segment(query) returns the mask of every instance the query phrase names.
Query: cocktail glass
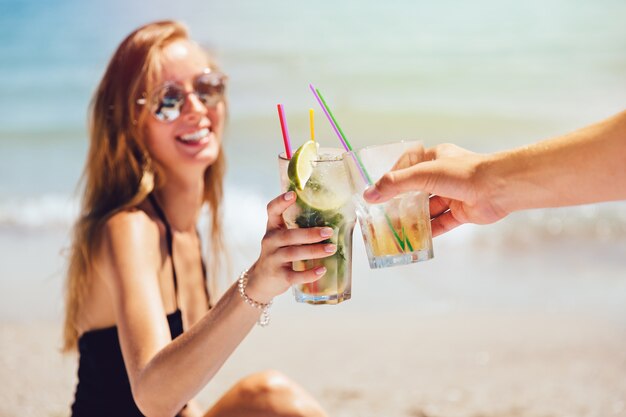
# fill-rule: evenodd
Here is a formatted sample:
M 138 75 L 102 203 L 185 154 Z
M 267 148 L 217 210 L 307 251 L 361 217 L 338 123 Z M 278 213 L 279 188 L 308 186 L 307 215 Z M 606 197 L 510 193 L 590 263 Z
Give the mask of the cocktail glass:
M 327 269 L 325 275 L 315 282 L 294 286 L 293 290 L 296 301 L 312 304 L 337 304 L 351 298 L 352 244 L 352 236 L 356 218 L 347 171 L 342 159 L 343 149 L 321 148 L 318 153 L 318 158 L 312 162 L 313 166 L 312 174 L 301 191 L 288 177 L 289 160 L 283 154 L 279 155 L 279 167 L 282 191 L 296 191 L 297 201 L 282 215 L 288 228 L 331 227 L 334 232 L 332 237 L 326 241 L 337 246 L 336 254 L 320 259 L 293 262 L 293 270 L 301 271 L 323 266 Z
M 428 192 L 416 191 L 401 194 L 382 204 L 370 204 L 363 199 L 363 191 L 388 171 L 405 168 L 422 160 L 423 147 L 420 141 L 405 141 L 381 145 L 371 146 L 344 154 L 344 162 L 349 173 L 354 200 L 370 266 L 373 269 L 424 261 L 433 258 L 432 233 L 431 233 Z

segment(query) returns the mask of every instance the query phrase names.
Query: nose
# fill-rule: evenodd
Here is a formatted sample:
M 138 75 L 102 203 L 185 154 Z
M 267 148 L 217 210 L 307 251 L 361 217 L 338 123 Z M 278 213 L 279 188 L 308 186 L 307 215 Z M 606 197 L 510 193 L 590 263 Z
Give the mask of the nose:
M 194 92 L 188 92 L 187 94 L 181 110 L 181 115 L 185 118 L 189 119 L 193 119 L 201 117 L 207 114 L 208 109 L 202 102 Z

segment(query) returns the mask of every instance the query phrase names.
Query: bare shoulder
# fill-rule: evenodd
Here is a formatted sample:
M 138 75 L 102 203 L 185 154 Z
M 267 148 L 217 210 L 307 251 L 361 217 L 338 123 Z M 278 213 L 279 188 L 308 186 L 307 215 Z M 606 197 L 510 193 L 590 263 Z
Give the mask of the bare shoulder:
M 118 212 L 113 215 L 103 224 L 101 237 L 105 240 L 113 242 L 132 240 L 139 240 L 144 242 L 159 237 L 159 229 L 158 222 L 147 212 L 143 208 L 135 207 L 137 208 L 126 209 Z
M 108 270 L 106 276 L 120 276 L 121 270 L 130 271 L 137 269 L 149 270 L 159 264 L 161 254 L 160 247 L 162 225 L 152 214 L 140 207 L 123 210 L 111 216 L 102 226 L 98 235 L 96 255 L 98 264 Z M 109 272 L 119 272 L 112 274 Z

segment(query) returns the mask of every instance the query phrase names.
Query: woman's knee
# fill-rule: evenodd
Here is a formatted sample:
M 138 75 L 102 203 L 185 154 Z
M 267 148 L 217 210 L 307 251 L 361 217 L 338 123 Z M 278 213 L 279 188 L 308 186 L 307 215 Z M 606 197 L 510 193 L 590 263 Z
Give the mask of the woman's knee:
M 241 400 L 246 402 L 265 415 L 271 415 L 289 417 L 322 417 L 326 416 L 320 405 L 301 387 L 280 372 L 272 370 L 268 370 L 250 375 L 239 382 L 237 386 Z

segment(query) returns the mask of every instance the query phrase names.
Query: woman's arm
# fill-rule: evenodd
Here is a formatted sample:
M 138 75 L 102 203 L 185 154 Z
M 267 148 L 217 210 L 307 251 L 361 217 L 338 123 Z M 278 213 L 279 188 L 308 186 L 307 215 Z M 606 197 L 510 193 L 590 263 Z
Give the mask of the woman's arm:
M 112 293 L 121 346 L 135 401 L 143 413 L 152 417 L 173 416 L 212 378 L 259 318 L 260 310 L 247 304 L 240 295 L 236 284 L 229 288 L 213 309 L 191 328 L 173 341 L 170 336 L 157 277 L 160 260 L 159 233 L 157 226 L 144 213 L 134 212 L 112 217 L 105 227 L 101 255 L 101 275 L 107 280 Z M 268 206 L 269 219 L 266 234 L 263 239 L 261 255 L 249 272 L 249 284 L 246 290 L 249 297 L 264 303 L 285 291 L 293 284 L 316 281 L 323 275 L 323 270 L 293 272 L 290 264 L 293 260 L 322 258 L 328 256 L 326 245 L 317 243 L 328 238 L 325 228 L 316 228 L 287 230 L 282 223 L 281 213 L 296 200 L 292 192 L 274 199 Z

